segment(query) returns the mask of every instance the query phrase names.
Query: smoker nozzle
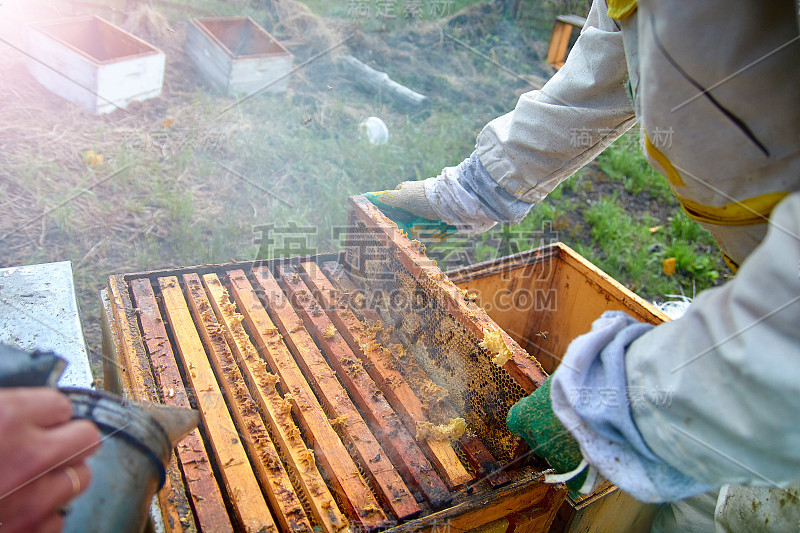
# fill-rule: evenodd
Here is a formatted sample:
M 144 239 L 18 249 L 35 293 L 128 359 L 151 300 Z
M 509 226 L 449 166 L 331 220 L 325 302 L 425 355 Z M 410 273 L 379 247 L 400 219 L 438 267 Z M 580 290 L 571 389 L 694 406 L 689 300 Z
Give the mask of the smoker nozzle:
M 0 387 L 33 387 L 42 386 L 55 387 L 58 380 L 66 366 L 66 361 L 52 352 L 48 352 L 36 350 L 32 351 L 21 350 L 4 344 L 0 344 Z

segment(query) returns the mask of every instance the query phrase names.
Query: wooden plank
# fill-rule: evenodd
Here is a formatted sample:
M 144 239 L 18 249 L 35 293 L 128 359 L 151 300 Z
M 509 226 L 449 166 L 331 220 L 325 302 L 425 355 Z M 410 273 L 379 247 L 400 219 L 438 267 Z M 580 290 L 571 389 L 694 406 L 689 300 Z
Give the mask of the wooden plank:
M 210 439 L 216 461 L 235 512 L 243 530 L 250 532 L 277 531 L 235 426 L 231 418 L 189 311 L 177 278 L 171 276 L 158 278 L 165 310 L 186 375 L 202 416 L 204 427 Z
M 561 506 L 556 515 L 551 531 L 555 532 L 576 533 L 600 533 L 608 531 L 622 531 L 634 533 L 644 533 L 650 531 L 652 522 L 660 507 L 659 505 L 640 502 L 616 487 L 612 488 L 600 493 L 590 496 L 579 504 L 573 506 L 568 497 Z
M 415 279 L 431 288 L 430 296 L 436 298 L 455 319 L 462 326 L 478 340 L 484 339 L 484 330 L 494 330 L 498 327 L 485 311 L 472 302 L 465 301 L 463 292 L 450 281 L 433 261 L 426 257 L 422 245 L 411 241 L 404 233 L 375 206 L 362 196 L 354 196 L 349 198 L 351 206 L 351 215 L 359 222 L 365 225 L 371 236 L 383 246 L 384 253 L 393 255 L 408 270 Z M 506 333 L 501 330 L 499 335 L 513 354 L 503 367 L 528 394 L 536 389 L 547 377 L 538 362 L 528 354 Z M 346 261 L 350 264 L 357 264 L 358 260 L 351 258 L 353 254 L 363 253 L 364 243 L 348 242 L 346 249 Z
M 108 289 L 104 288 L 100 292 L 101 314 L 101 340 L 103 389 L 121 396 L 125 388 L 130 389 L 130 383 L 126 375 L 124 382 L 120 356 L 122 352 L 121 340 L 113 333 L 117 331 L 110 299 Z
M 135 305 L 139 310 L 139 320 L 141 324 L 142 334 L 154 371 L 155 380 L 162 393 L 163 403 L 175 407 L 190 408 L 191 406 L 167 334 L 150 281 L 146 278 L 133 280 L 130 283 Z M 192 498 L 196 519 L 201 530 L 226 532 L 233 530 L 222 496 L 213 474 L 207 453 L 198 429 L 195 429 L 177 445 L 177 458 L 183 472 L 187 488 Z
M 592 321 L 606 310 L 622 310 L 645 322 L 657 324 L 669 319 L 648 302 L 632 292 L 561 242 L 450 272 L 448 276 L 458 286 L 477 294 L 479 305 L 485 306 L 491 317 L 550 372 L 557 367 L 570 342 L 578 335 L 589 330 Z M 507 303 L 506 308 L 499 308 L 498 304 Z M 562 320 L 565 315 L 571 316 L 568 321 Z
M 631 314 L 640 320 L 656 325 L 670 320 L 670 318 L 645 299 L 639 296 L 584 258 L 568 246 L 562 243 L 555 243 L 559 249 L 562 262 L 576 271 L 584 277 L 586 284 L 592 286 L 606 301 L 610 296 L 609 310 L 622 310 Z
M 140 338 L 136 316 L 128 291 L 127 285 L 122 276 L 114 276 L 109 279 L 108 287 L 116 330 L 115 335 L 121 342 L 123 360 L 119 362 L 123 368 L 119 369 L 126 375 L 131 387 L 126 394 L 138 401 L 158 403 L 159 397 L 150 368 L 150 364 Z
M 420 509 L 407 487 L 362 417 L 304 326 L 303 321 L 291 306 L 288 299 L 269 270 L 265 268 L 253 270 L 257 281 L 270 297 L 267 303 L 268 309 L 307 380 L 329 414 L 343 422 L 338 426 L 349 447 L 356 457 L 359 465 L 370 481 L 380 500 L 389 507 L 397 518 L 405 520 L 419 513 Z
M 359 357 L 368 373 L 376 382 L 391 405 L 397 412 L 409 430 L 416 434 L 417 422 L 429 422 L 423 411 L 423 405 L 394 364 L 391 353 L 377 342 L 375 332 L 370 332 L 364 323 L 358 319 L 352 311 L 339 304 L 336 289 L 315 263 L 307 262 L 302 264 L 303 276 L 317 299 L 327 311 L 336 328 L 353 352 Z M 472 477 L 463 466 L 449 442 L 431 439 L 420 441 L 421 445 L 451 489 L 470 481 Z
M 196 20 L 188 20 L 186 28 L 186 37 L 184 49 L 187 56 L 209 85 L 223 93 L 227 92 L 232 62 L 232 58 L 208 36 Z
M 472 495 L 462 502 L 449 508 L 409 522 L 390 530 L 391 533 L 436 533 L 441 531 L 466 533 L 479 527 L 507 517 L 509 514 L 533 508 L 542 508 L 546 517 L 535 524 L 535 528 L 522 530 L 526 533 L 544 533 L 548 531 L 549 523 L 566 496 L 566 490 L 561 486 L 543 483 L 539 477 L 533 475 L 523 477 L 504 487 Z
M 573 14 L 569 14 L 567 15 L 560 15 L 555 18 L 562 22 L 564 22 L 573 26 L 579 29 L 583 28 L 586 22 L 586 18 Z
M 215 273 L 203 276 L 204 285 L 211 296 L 211 303 L 218 318 L 225 327 L 224 333 L 261 413 L 270 425 L 272 432 L 286 459 L 286 464 L 302 490 L 312 514 L 325 532 L 336 533 L 347 529 L 347 521 L 341 514 L 313 459 L 313 452 L 307 448 L 291 416 L 291 404 L 280 396 L 276 387 L 279 377 L 267 370 L 266 364 L 250 341 L 242 323 L 243 316 L 238 314 L 235 305 L 230 302 L 227 291 L 220 283 Z M 234 276 L 244 276 L 243 271 L 235 271 Z
M 461 445 L 467 459 L 473 468 L 480 476 L 484 476 L 491 486 L 496 487 L 502 486 L 508 483 L 510 479 L 499 463 L 480 440 L 473 435 L 465 434 L 460 440 Z M 338 295 L 347 294 L 357 294 L 357 288 L 344 272 L 339 263 L 331 261 L 323 263 L 320 269 L 322 274 L 331 284 L 331 289 L 337 291 Z M 417 389 L 421 383 L 430 391 L 437 387 L 411 359 L 401 366 L 409 373 L 416 376 Z M 386 330 L 382 320 L 375 310 L 361 307 L 360 311 L 366 320 L 371 322 L 375 327 Z M 382 356 L 389 355 L 390 360 L 383 363 L 388 367 L 396 372 L 398 367 L 392 360 L 397 361 L 405 355 L 396 353 L 390 345 L 386 351 L 381 351 Z M 427 420 L 424 411 L 412 411 L 414 417 L 419 416 Z M 400 377 L 406 385 L 410 386 L 409 382 L 400 373 Z M 419 394 L 412 391 L 412 395 L 419 401 Z M 412 400 L 408 405 L 414 405 Z
M 282 56 L 276 54 L 272 57 L 249 58 L 234 60 L 232 65 L 228 89 L 229 94 L 248 94 L 259 92 L 263 89 L 263 93 L 277 93 L 284 92 L 288 86 L 293 59 L 288 53 Z
M 511 480 L 508 475 L 499 463 L 477 437 L 465 434 L 459 440 L 465 456 L 475 472 L 478 474 L 479 479 L 485 479 L 493 487 L 499 487 L 508 484 Z
M 208 298 L 196 273 L 183 275 L 191 311 L 209 353 L 212 366 L 221 385 L 235 423 L 254 466 L 259 479 L 278 521 L 281 531 L 310 533 L 312 529 L 301 503 L 293 489 L 291 482 L 257 409 L 225 338 L 220 323 L 215 316 Z
M 307 327 L 333 367 L 355 403 L 359 408 L 391 457 L 393 463 L 401 472 L 406 480 L 439 509 L 451 499 L 448 491 L 409 432 L 377 386 L 331 320 L 323 311 L 300 276 L 301 268 L 293 265 L 277 266 L 278 278 Z M 454 455 L 457 465 L 463 473 L 463 483 L 473 479 Z
M 536 322 L 543 312 L 557 310 L 557 294 L 550 289 L 558 261 L 557 257 L 551 259 L 520 266 L 516 269 L 504 272 L 498 275 L 475 278 L 466 281 L 450 278 L 457 286 L 467 291 L 466 297 L 474 300 L 476 304 L 485 309 L 491 318 L 506 331 L 524 348 L 530 353 L 529 344 L 541 337 L 529 338 L 531 334 L 539 332 Z
M 559 62 L 563 62 L 566 56 L 573 28 L 571 24 L 556 19 L 552 32 L 546 59 L 547 63 L 554 66 Z
M 283 390 L 287 393 L 298 421 L 306 432 L 306 437 L 311 440 L 319 462 L 335 490 L 335 495 L 352 519 L 368 530 L 375 530 L 391 524 L 375 498 L 366 482 L 361 476 L 356 465 L 328 419 L 288 348 L 282 341 L 278 331 L 246 276 L 240 270 L 228 272 L 231 292 L 237 305 L 244 317 L 244 322 L 259 351 L 280 378 Z M 282 295 L 276 283 L 273 291 L 266 290 L 265 298 L 271 302 L 275 289 Z M 288 305 L 284 298 L 280 298 L 284 305 Z
M 451 279 L 456 285 L 466 290 L 470 297 L 475 296 L 477 304 L 486 310 L 490 317 L 531 355 L 538 361 L 546 372 L 551 373 L 563 356 L 564 351 L 556 351 L 553 341 L 559 334 L 560 328 L 550 323 L 547 318 L 560 320 L 561 315 L 555 312 L 564 309 L 559 298 L 565 298 L 566 294 L 553 287 L 561 261 L 557 248 L 554 253 L 533 254 L 524 262 L 505 261 L 497 264 L 490 262 L 484 267 L 478 265 L 462 280 L 457 272 Z M 494 271 L 495 275 L 482 275 L 484 270 Z
M 552 509 L 542 505 L 518 512 L 509 516 L 509 527 L 506 533 L 526 533 L 538 531 L 544 532 L 555 533 L 552 529 L 552 525 L 555 517 Z M 611 529 L 611 531 L 625 531 L 629 533 L 629 530 L 621 529 Z
M 113 312 L 114 336 L 118 339 L 122 349 L 118 355 L 122 357 L 120 370 L 123 384 L 129 384 L 124 394 L 138 401 L 156 403 L 160 402 L 144 346 L 139 335 L 136 314 L 128 292 L 128 288 L 123 276 L 113 276 L 109 278 L 108 287 L 111 308 Z M 166 469 L 166 482 L 157 495 L 166 532 L 196 531 L 197 527 L 184 488 L 174 451 L 172 451 L 170 461 Z

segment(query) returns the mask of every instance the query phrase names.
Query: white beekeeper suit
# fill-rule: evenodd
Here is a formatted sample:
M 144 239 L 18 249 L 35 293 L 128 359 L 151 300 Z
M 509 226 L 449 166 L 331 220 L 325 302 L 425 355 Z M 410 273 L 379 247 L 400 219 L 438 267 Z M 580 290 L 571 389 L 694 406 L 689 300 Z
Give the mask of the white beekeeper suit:
M 573 433 L 589 463 L 611 481 L 641 500 L 664 501 L 722 486 L 722 490 L 683 500 L 658 517 L 654 529 L 697 531 L 800 531 L 800 236 L 800 42 L 797 5 L 790 1 L 680 2 L 676 0 L 595 1 L 584 28 L 564 67 L 540 90 L 522 95 L 514 111 L 491 122 L 481 132 L 472 158 L 424 182 L 425 198 L 442 221 L 473 232 L 486 230 L 497 222 L 514 223 L 573 172 L 585 165 L 638 120 L 646 157 L 667 179 L 687 214 L 711 231 L 730 266 L 739 269 L 736 279 L 701 294 L 682 318 L 645 331 L 631 319 L 612 314 L 597 321 L 590 332 L 573 343 L 552 381 L 553 411 Z M 629 406 L 586 409 L 573 401 L 577 387 L 596 390 L 599 385 L 643 392 Z M 634 424 L 646 445 L 626 441 Z M 603 350 L 614 339 L 626 338 L 623 348 Z M 669 391 L 669 402 L 661 401 L 653 391 Z

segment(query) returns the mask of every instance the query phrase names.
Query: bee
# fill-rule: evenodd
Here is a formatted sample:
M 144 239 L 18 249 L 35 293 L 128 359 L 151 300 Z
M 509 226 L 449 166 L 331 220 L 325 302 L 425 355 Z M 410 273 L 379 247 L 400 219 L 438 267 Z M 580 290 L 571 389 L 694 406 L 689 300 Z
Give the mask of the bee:
M 471 303 L 475 303 L 477 301 L 478 297 L 478 296 L 477 292 L 471 291 L 467 291 L 464 296 L 464 300 Z
M 313 120 L 313 118 L 309 117 L 304 120 L 303 123 L 304 126 L 308 126 Z
M 535 334 L 535 335 L 541 338 L 546 340 L 549 333 L 549 331 L 540 331 Z

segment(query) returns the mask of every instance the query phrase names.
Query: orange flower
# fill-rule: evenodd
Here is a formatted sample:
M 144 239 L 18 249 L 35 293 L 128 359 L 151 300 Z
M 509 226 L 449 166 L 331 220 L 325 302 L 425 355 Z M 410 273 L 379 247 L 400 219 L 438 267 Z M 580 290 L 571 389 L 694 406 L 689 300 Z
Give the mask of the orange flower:
M 96 153 L 92 150 L 88 150 L 83 156 L 83 162 L 95 170 L 98 166 L 102 165 L 104 160 L 104 156 L 100 153 Z

